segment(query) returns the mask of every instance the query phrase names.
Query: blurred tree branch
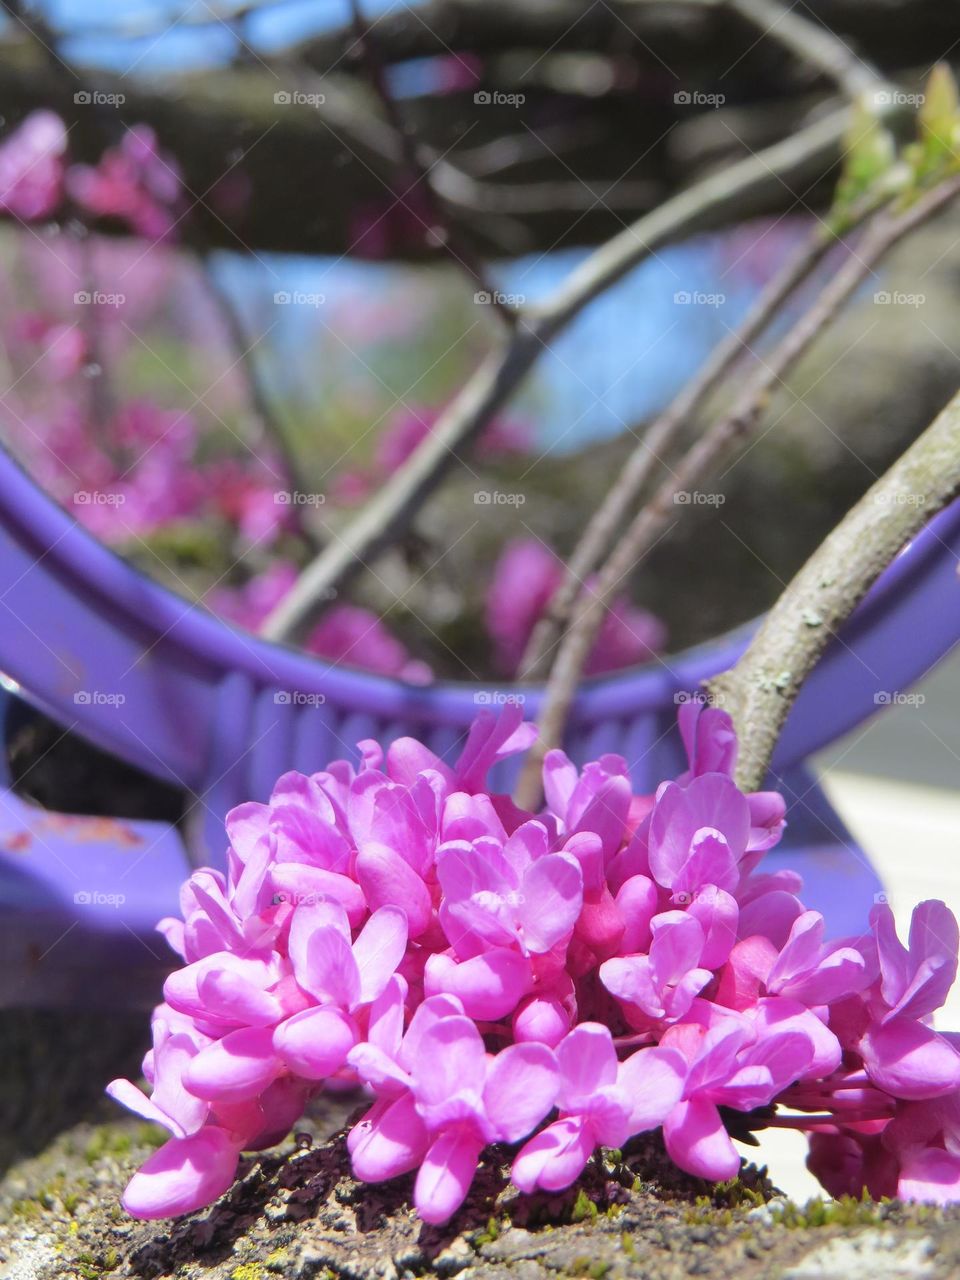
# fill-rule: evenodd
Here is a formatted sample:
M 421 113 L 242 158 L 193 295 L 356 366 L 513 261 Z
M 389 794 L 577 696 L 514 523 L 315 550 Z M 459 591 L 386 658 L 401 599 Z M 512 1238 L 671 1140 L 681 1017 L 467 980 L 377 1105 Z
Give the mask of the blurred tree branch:
M 600 570 L 591 590 L 581 595 L 552 665 L 538 721 L 540 733 L 525 762 L 516 793 L 517 804 L 534 809 L 539 799 L 541 765 L 546 752 L 558 745 L 587 657 L 613 598 L 669 528 L 679 494 L 692 491 L 712 477 L 718 467 L 756 427 L 773 391 L 888 251 L 906 235 L 940 211 L 960 193 L 960 174 L 953 174 L 903 209 L 882 211 L 869 224 L 856 249 L 794 323 L 739 394 L 729 412 L 713 424 L 674 467 L 624 531 Z
M 403 118 L 453 233 L 481 258 L 600 242 L 710 171 L 803 127 L 829 104 L 833 76 L 801 67 L 781 42 L 783 22 L 758 40 L 756 25 L 720 0 L 687 0 L 672 4 L 627 0 L 586 10 L 565 0 L 529 6 L 494 0 L 437 0 L 414 10 L 402 6 L 372 22 L 378 60 L 386 70 L 420 56 L 440 58 L 458 74 L 439 91 L 404 97 Z M 77 66 L 83 87 L 126 98 L 119 107 L 75 109 L 77 82 L 13 25 L 13 34 L 0 44 L 0 113 L 11 126 L 31 110 L 46 106 L 74 121 L 70 146 L 81 160 L 96 160 L 107 134 L 139 122 L 150 124 L 181 164 L 193 207 L 178 231 L 190 247 L 439 260 L 447 250 L 396 205 L 396 175 L 404 144 L 370 100 L 362 49 L 353 25 L 299 43 L 281 54 L 198 72 L 145 76 Z M 960 10 L 915 0 L 909 24 L 883 20 L 888 0 L 820 0 L 814 14 L 886 78 L 933 59 L 960 39 Z M 775 183 L 744 196 L 738 219 L 821 202 L 829 192 L 834 146 L 796 175 L 792 190 Z M 475 103 L 474 92 L 488 87 L 525 94 L 523 106 Z M 721 107 L 674 100 L 700 90 L 727 98 Z M 289 101 L 297 91 L 322 92 L 326 100 L 314 107 Z M 364 236 L 364 222 L 380 219 L 384 236 Z M 43 40 L 53 45 L 65 33 L 44 27 Z M 786 30 L 815 28 L 794 15 Z M 719 209 L 711 225 L 725 225 L 731 211 Z
M 421 505 L 464 451 L 514 394 L 542 352 L 582 309 L 662 244 L 700 229 L 721 208 L 735 208 L 752 189 L 772 183 L 781 184 L 845 135 L 849 112 L 840 110 L 758 154 L 746 158 L 681 193 L 614 237 L 582 262 L 543 305 L 522 311 L 511 337 L 491 353 L 438 420 L 431 433 L 358 514 L 302 573 L 294 588 L 268 619 L 263 633 L 272 639 L 295 640 L 301 636 L 316 608 L 358 574 L 413 520 Z

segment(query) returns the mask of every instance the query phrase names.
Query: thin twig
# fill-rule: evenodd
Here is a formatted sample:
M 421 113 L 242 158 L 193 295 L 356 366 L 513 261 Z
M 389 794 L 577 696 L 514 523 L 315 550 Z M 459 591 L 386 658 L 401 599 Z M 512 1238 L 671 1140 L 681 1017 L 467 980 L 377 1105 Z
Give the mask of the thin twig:
M 357 42 L 367 69 L 367 75 L 381 105 L 385 117 L 399 143 L 403 163 L 400 176 L 412 189 L 419 186 L 428 204 L 433 225 L 429 229 L 430 236 L 455 264 L 464 270 L 478 290 L 487 294 L 494 309 L 509 328 L 516 324 L 516 309 L 504 301 L 500 291 L 490 283 L 483 266 L 451 217 L 449 210 L 436 188 L 428 165 L 422 163 L 419 148 L 388 86 L 386 73 L 378 53 L 375 37 L 363 11 L 361 0 L 350 0 L 351 15 Z M 403 202 L 403 192 L 394 194 Z
M 539 718 L 539 739 L 528 755 L 516 794 L 517 804 L 532 809 L 540 799 L 540 769 L 546 752 L 559 744 L 587 655 L 616 592 L 656 543 L 674 513 L 677 494 L 695 490 L 756 426 L 773 391 L 883 256 L 899 240 L 945 206 L 960 190 L 960 175 L 953 176 L 917 200 L 902 213 L 881 213 L 867 229 L 854 255 L 848 259 L 807 310 L 788 331 L 734 405 L 730 413 L 702 436 L 656 491 L 650 502 L 638 513 L 602 567 L 591 590 L 580 599 L 569 629 L 558 649 Z
M 522 313 L 513 334 L 488 356 L 408 461 L 306 569 L 284 601 L 267 620 L 264 633 L 276 640 L 299 639 L 316 607 L 363 569 L 411 520 L 465 447 L 469 445 L 515 392 L 543 349 L 580 311 L 658 247 L 682 235 L 694 233 L 724 209 L 734 210 L 746 192 L 799 180 L 800 175 L 828 166 L 837 156 L 850 120 L 846 107 L 821 118 L 790 137 L 747 157 L 682 191 L 613 237 L 581 263 L 546 304 Z
M 853 52 L 844 40 L 819 23 L 806 18 L 796 7 L 788 7 L 775 0 L 726 0 L 730 8 L 759 28 L 764 35 L 776 40 L 803 62 L 810 64 L 836 83 L 853 101 L 866 94 L 875 94 L 886 87 L 887 82 L 879 72 Z
M 696 377 L 685 386 L 648 429 L 631 454 L 584 531 L 567 562 L 564 578 L 534 630 L 519 668 L 523 679 L 536 679 L 543 675 L 546 659 L 567 620 L 588 575 L 593 572 L 666 453 L 744 352 L 748 350 L 800 284 L 811 274 L 837 239 L 831 228 L 819 223 L 800 249 L 768 283 L 741 324 L 717 345 Z
M 960 493 L 960 395 L 959 391 L 933 423 L 864 495 L 794 577 L 735 666 L 709 682 L 710 693 L 731 713 L 740 738 L 736 778 L 743 790 L 755 790 L 763 781 L 780 731 L 802 685 L 836 630 L 895 556 L 937 512 Z

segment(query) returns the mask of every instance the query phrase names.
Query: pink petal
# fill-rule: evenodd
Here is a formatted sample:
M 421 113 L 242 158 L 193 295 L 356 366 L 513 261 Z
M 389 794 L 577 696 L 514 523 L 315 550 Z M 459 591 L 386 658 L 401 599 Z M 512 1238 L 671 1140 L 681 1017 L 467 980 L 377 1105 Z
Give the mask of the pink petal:
M 769 939 L 778 950 L 785 945 L 793 925 L 803 912 L 803 906 L 793 893 L 781 889 L 760 895 L 741 908 L 738 929 L 740 939 L 759 937 Z
M 585 1022 L 575 1027 L 558 1047 L 557 1061 L 561 1074 L 559 1104 L 562 1110 L 581 1110 L 596 1092 L 605 1086 L 614 1084 L 617 1079 L 617 1058 L 609 1028 L 595 1022 Z
M 447 993 L 460 998 L 467 1016 L 480 1020 L 497 1020 L 512 1013 L 520 999 L 528 991 L 532 978 L 529 961 L 514 951 L 506 949 L 493 949 L 489 953 L 458 963 L 444 954 L 433 954 L 427 961 L 424 973 L 424 989 L 428 995 Z
M 269 870 L 269 879 L 278 897 L 296 907 L 321 903 L 325 901 L 336 903 L 345 911 L 349 924 L 354 927 L 360 924 L 366 914 L 366 903 L 361 888 L 348 876 L 305 864 L 291 861 L 274 863 Z
M 415 938 L 424 932 L 432 919 L 432 904 L 429 892 L 422 879 L 399 854 L 386 846 L 371 843 L 363 846 L 358 853 L 356 863 L 356 875 L 372 910 L 382 906 L 400 906 L 406 912 L 410 937 Z
M 184 1069 L 183 1080 L 190 1092 L 208 1101 L 239 1101 L 259 1093 L 279 1075 L 282 1067 L 273 1050 L 273 1033 L 271 1028 L 242 1028 L 205 1047 Z
M 437 1224 L 446 1222 L 456 1211 L 464 1201 L 474 1178 L 483 1140 L 468 1130 L 452 1129 L 441 1134 L 433 1143 L 423 1160 L 414 1188 L 414 1202 L 421 1217 L 426 1223 Z
M 777 792 L 758 792 L 747 796 L 750 814 L 751 828 L 747 846 L 748 852 L 766 851 L 778 843 L 785 825 L 786 804 L 783 796 Z
M 960 1088 L 960 1056 L 946 1040 L 924 1025 L 907 1019 L 895 1018 L 882 1026 L 871 1028 L 861 1042 L 861 1052 L 871 1080 L 896 1097 L 910 1100 L 936 1097 Z
M 641 1048 L 619 1066 L 618 1083 L 627 1093 L 632 1107 L 629 1120 L 630 1136 L 660 1126 L 681 1098 L 688 1073 L 687 1063 L 678 1051 L 668 1048 Z
M 903 1200 L 948 1205 L 960 1202 L 960 1158 L 939 1148 L 928 1148 L 909 1153 L 903 1161 L 897 1186 L 897 1197 Z
M 548 809 L 566 822 L 569 804 L 578 780 L 578 769 L 562 750 L 552 749 L 544 756 L 543 771 L 543 785 L 545 798 Z
M 360 1003 L 368 1003 L 376 999 L 383 991 L 404 955 L 407 944 L 407 920 L 405 912 L 400 907 L 381 907 L 372 914 L 353 945 L 353 953 L 360 975 Z
M 580 867 L 576 860 L 566 854 L 552 854 L 541 858 L 532 865 L 523 878 L 521 913 L 524 943 L 529 951 L 539 954 L 545 953 L 572 932 L 583 904 L 583 880 Z
M 357 1039 L 357 1031 L 351 1020 L 339 1010 L 331 1008 L 311 1008 L 299 1012 L 278 1025 L 273 1033 L 273 1049 L 294 1073 L 308 1080 L 322 1080 L 340 1070 Z
M 399 975 L 393 974 L 388 980 L 383 992 L 372 1002 L 369 1013 L 367 1040 L 383 1051 L 395 1057 L 399 1050 L 403 1034 L 404 1024 L 404 1001 L 407 990 L 407 983 Z
M 496 1055 L 488 1070 L 483 1096 L 487 1117 L 497 1131 L 497 1140 L 512 1143 L 526 1136 L 553 1108 L 558 1086 L 557 1060 L 553 1052 L 542 1044 L 512 1045 Z
M 423 1115 L 426 1109 L 443 1106 L 457 1095 L 470 1093 L 479 1098 L 483 1088 L 486 1070 L 485 1050 L 480 1034 L 470 1017 L 456 1015 L 440 1019 L 425 1031 L 420 1040 L 415 1074 L 417 1099 Z
M 658 983 L 663 984 L 680 982 L 686 974 L 699 965 L 705 941 L 704 932 L 700 922 L 691 914 L 679 911 L 669 911 L 656 916 L 652 922 L 653 939 L 650 950 L 650 958 Z
M 409 1093 L 397 1099 L 379 1102 L 355 1125 L 348 1136 L 348 1147 L 355 1176 L 362 1181 L 374 1183 L 394 1178 L 410 1171 L 419 1165 L 427 1148 L 427 1131 L 414 1106 L 414 1100 Z
M 706 1099 L 695 1097 L 677 1104 L 665 1121 L 663 1129 L 667 1150 L 674 1162 L 685 1171 L 711 1181 L 722 1181 L 735 1177 L 740 1170 L 740 1159 L 713 1103 Z
M 808 1070 L 810 1075 L 819 1078 L 828 1076 L 839 1067 L 842 1055 L 840 1043 L 835 1034 L 813 1013 L 800 1002 L 781 997 L 761 999 L 756 1005 L 755 1018 L 760 1036 L 764 1038 L 768 1035 L 786 1031 L 800 1032 L 809 1040 L 812 1051 L 812 1059 Z
M 106 1086 L 105 1092 L 121 1105 L 150 1122 L 158 1124 L 165 1128 L 176 1137 L 186 1136 L 182 1125 L 159 1108 L 154 1101 L 128 1079 L 119 1078 L 112 1081 Z M 195 1100 L 197 1106 L 202 1109 L 203 1117 L 209 1111 L 209 1107 L 201 1100 Z
M 739 918 L 739 910 L 736 899 L 730 894 L 712 884 L 708 884 L 699 890 L 694 900 L 688 907 L 688 914 L 697 919 L 703 930 L 705 938 L 700 963 L 709 969 L 717 969 L 726 962 L 736 941 Z
M 300 986 L 319 1000 L 329 1000 L 349 1009 L 356 1004 L 360 995 L 360 977 L 357 963 L 349 942 L 349 932 L 345 935 L 341 928 L 330 922 L 330 906 L 299 906 L 294 913 L 289 934 L 289 953 L 295 976 Z
M 210 1013 L 239 1024 L 264 1026 L 276 1023 L 284 1014 L 279 1001 L 272 995 L 233 969 L 217 968 L 204 973 L 198 981 L 198 994 L 206 1010 Z
M 606 961 L 600 966 L 599 977 L 602 984 L 615 998 L 629 1004 L 636 1005 L 652 1017 L 663 1017 L 665 1012 L 659 987 L 656 980 L 649 955 L 614 958 Z
M 571 1014 L 560 1000 L 532 997 L 520 1004 L 513 1017 L 513 1035 L 515 1043 L 538 1042 L 554 1049 L 570 1030 Z
M 657 887 L 648 876 L 638 874 L 627 879 L 616 894 L 616 903 L 626 923 L 625 931 L 621 941 L 621 949 L 624 954 L 635 954 L 647 950 L 652 937 L 650 924 L 657 910 L 659 898 Z
M 710 828 L 701 828 L 694 835 L 689 847 L 689 856 L 675 875 L 671 887 L 674 892 L 695 896 L 704 885 L 713 885 L 729 892 L 736 888 L 740 875 L 735 857 L 722 833 Z
M 582 1172 L 596 1145 L 591 1129 L 581 1116 L 563 1117 L 533 1137 L 522 1149 L 514 1161 L 511 1173 L 512 1180 L 521 1192 L 530 1194 L 539 1188 L 548 1191 L 559 1191 L 571 1185 Z
M 230 1136 L 221 1128 L 208 1126 L 185 1138 L 173 1138 L 155 1152 L 133 1176 L 122 1197 L 123 1206 L 133 1216 L 144 1219 L 173 1217 L 192 1212 L 209 1204 L 230 1188 L 235 1175 L 239 1153 Z

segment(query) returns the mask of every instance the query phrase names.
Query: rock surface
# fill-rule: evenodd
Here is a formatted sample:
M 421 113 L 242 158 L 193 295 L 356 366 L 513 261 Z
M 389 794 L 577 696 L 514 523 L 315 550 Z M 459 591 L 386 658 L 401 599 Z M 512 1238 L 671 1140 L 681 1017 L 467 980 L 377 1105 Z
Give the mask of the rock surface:
M 421 1276 L 462 1276 L 469 1280 L 555 1280 L 559 1277 L 729 1280 L 945 1280 L 960 1273 L 960 1212 L 845 1202 L 799 1208 L 778 1197 L 762 1173 L 748 1166 L 736 1183 L 716 1189 L 683 1177 L 669 1166 L 656 1139 L 645 1141 L 623 1159 L 592 1163 L 579 1189 L 557 1196 L 519 1197 L 496 1161 L 482 1169 L 465 1207 L 446 1228 L 425 1227 L 410 1207 L 411 1178 L 371 1187 L 352 1180 L 341 1136 L 321 1136 L 343 1123 L 356 1098 L 334 1101 L 287 1144 L 243 1163 L 240 1179 L 229 1194 L 205 1212 L 174 1222 L 142 1223 L 127 1218 L 118 1201 L 125 1180 L 159 1138 L 151 1127 L 134 1121 L 77 1125 L 61 1133 L 42 1153 L 13 1164 L 0 1185 L 0 1280 L 267 1280 L 280 1276 L 295 1280 L 407 1280 Z

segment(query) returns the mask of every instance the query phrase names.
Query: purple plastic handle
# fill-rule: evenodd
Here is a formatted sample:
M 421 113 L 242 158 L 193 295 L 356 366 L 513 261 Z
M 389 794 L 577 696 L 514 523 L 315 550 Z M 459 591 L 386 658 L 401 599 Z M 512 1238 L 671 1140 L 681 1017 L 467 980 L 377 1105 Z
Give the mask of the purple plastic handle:
M 353 755 L 358 738 L 414 734 L 441 754 L 453 749 L 480 706 L 520 696 L 533 717 L 543 695 L 541 686 L 440 683 L 423 688 L 329 664 L 239 631 L 148 579 L 89 535 L 35 485 L 8 454 L 0 452 L 0 668 L 17 681 L 29 699 L 95 743 L 192 793 L 207 822 L 210 857 L 222 853 L 224 811 L 244 799 L 263 799 L 279 774 L 291 767 L 313 772 L 333 757 Z M 949 650 L 960 636 L 960 588 L 955 575 L 960 543 L 959 501 L 937 516 L 886 571 L 829 649 L 802 691 L 784 730 L 773 765 L 779 773 L 850 729 L 877 709 L 879 694 L 905 689 Z M 670 732 L 678 695 L 734 663 L 757 624 L 752 624 L 712 642 L 642 668 L 585 681 L 571 712 L 565 746 L 577 761 L 605 751 L 619 751 L 630 761 L 635 785 L 642 790 L 676 769 L 677 735 Z M 509 767 L 495 782 L 509 785 Z

